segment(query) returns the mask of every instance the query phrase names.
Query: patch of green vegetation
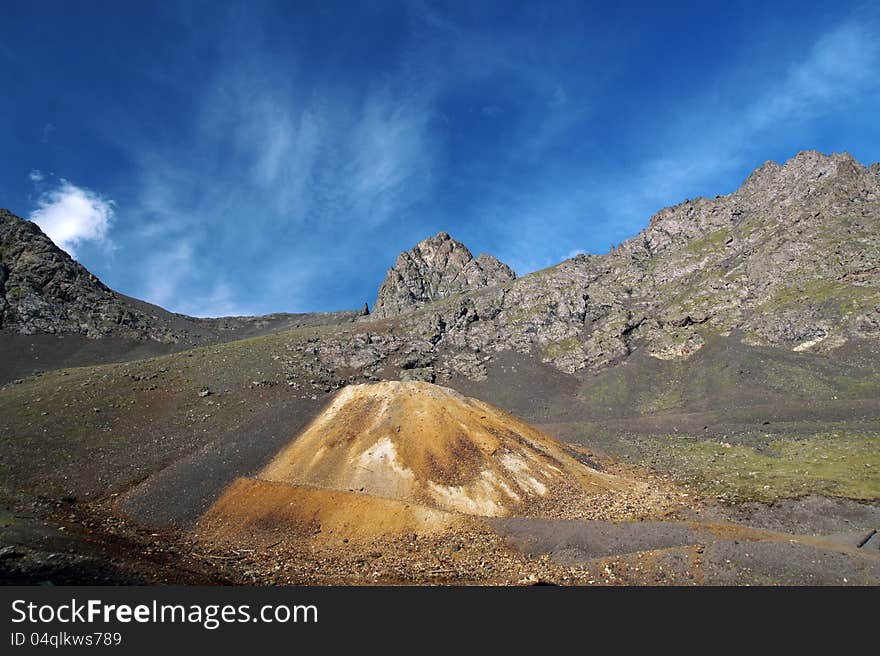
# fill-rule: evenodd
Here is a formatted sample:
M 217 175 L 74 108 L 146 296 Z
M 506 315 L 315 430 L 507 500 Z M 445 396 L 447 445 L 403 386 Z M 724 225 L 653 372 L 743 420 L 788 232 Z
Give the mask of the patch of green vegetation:
M 845 395 L 850 398 L 872 398 L 880 395 L 880 380 L 875 376 L 872 378 L 855 378 L 847 376 L 836 376 L 833 380 L 838 389 Z
M 20 299 L 26 295 L 26 290 L 21 287 L 13 287 L 7 292 L 7 296 L 12 299 Z
M 696 270 L 684 277 L 674 279 L 662 287 L 665 294 L 670 294 L 666 302 L 667 306 L 680 306 L 690 311 L 698 311 L 711 308 L 718 304 L 718 296 L 710 282 L 725 278 L 731 282 L 745 276 L 742 272 L 732 277 L 716 264 L 713 265 Z
M 780 361 L 767 361 L 755 374 L 765 387 L 784 394 L 796 394 L 813 398 L 829 398 L 836 393 L 835 388 L 814 371 L 801 366 Z
M 872 306 L 880 300 L 880 294 L 875 289 L 858 286 L 841 282 L 836 280 L 814 279 L 795 285 L 783 287 L 777 290 L 775 294 L 760 305 L 759 309 L 764 311 L 780 309 L 793 305 L 801 304 L 806 301 L 812 305 L 833 302 L 842 311 L 855 311 Z
M 611 408 L 622 407 L 626 405 L 630 394 L 630 387 L 626 379 L 619 370 L 612 369 L 601 373 L 590 381 L 587 394 L 587 403 L 593 408 Z
M 542 304 L 519 309 L 518 311 L 510 313 L 505 313 L 504 317 L 508 324 L 525 319 L 529 319 L 538 316 L 548 314 L 550 309 L 548 305 Z
M 864 500 L 880 499 L 880 433 L 839 432 L 798 438 L 788 437 L 752 444 L 728 444 L 684 435 L 675 435 L 651 439 L 649 460 L 657 467 L 675 473 L 708 494 L 723 496 L 728 499 L 766 501 L 814 494 Z
M 613 318 L 605 321 L 599 326 L 598 330 L 606 334 L 619 335 L 629 326 L 630 318 Z
M 520 277 L 520 280 L 528 278 L 540 278 L 552 272 L 559 267 L 563 263 L 559 263 L 554 265 L 532 272 Z
M 721 228 L 691 242 L 684 248 L 684 252 L 691 254 L 700 255 L 717 251 L 723 249 L 727 241 L 733 237 L 732 232 L 726 228 Z
M 681 390 L 677 387 L 669 386 L 661 390 L 656 394 L 646 398 L 640 404 L 641 411 L 646 413 L 661 412 L 682 407 L 684 403 Z
M 768 222 L 763 216 L 759 215 L 758 216 L 752 215 L 740 224 L 740 232 L 746 238 L 758 230 L 766 226 Z
M 462 292 L 456 292 L 445 296 L 425 303 L 418 309 L 437 309 L 451 306 L 462 299 L 465 294 Z
M 551 342 L 541 346 L 541 353 L 547 357 L 554 358 L 559 356 L 581 348 L 581 343 L 579 339 L 573 337 L 557 342 Z
M 6 507 L 0 506 L 0 529 L 8 528 L 16 523 L 15 516 L 12 510 Z

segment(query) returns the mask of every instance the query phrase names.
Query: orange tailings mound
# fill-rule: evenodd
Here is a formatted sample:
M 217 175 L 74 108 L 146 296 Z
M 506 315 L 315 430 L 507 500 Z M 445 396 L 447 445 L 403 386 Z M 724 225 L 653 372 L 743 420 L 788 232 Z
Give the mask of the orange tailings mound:
M 496 517 L 517 515 L 571 517 L 590 517 L 593 509 L 615 507 L 617 499 L 629 500 L 647 493 L 647 484 L 598 471 L 577 459 L 564 445 L 512 415 L 479 400 L 468 398 L 450 389 L 423 382 L 386 382 L 345 387 L 313 422 L 252 479 L 238 479 L 203 517 L 202 526 L 215 535 L 227 537 L 223 525 L 266 529 L 278 524 L 317 534 L 337 530 L 364 537 L 410 530 L 443 530 L 466 521 L 466 516 Z
M 381 497 L 421 503 L 455 512 L 488 516 L 506 516 L 523 510 L 536 501 L 550 497 L 561 488 L 576 487 L 585 495 L 626 486 L 626 482 L 588 467 L 569 454 L 559 442 L 509 414 L 480 400 L 468 398 L 450 389 L 423 382 L 384 382 L 343 388 L 327 408 L 257 476 L 262 480 L 356 492 Z

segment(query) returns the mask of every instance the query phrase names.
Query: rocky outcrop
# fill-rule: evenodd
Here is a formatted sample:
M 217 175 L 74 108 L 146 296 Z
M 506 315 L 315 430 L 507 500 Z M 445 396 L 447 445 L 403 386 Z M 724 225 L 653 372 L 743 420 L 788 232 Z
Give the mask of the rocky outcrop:
M 481 254 L 475 259 L 465 245 L 453 239 L 444 231 L 435 236 L 424 240 L 409 251 L 400 254 L 394 267 L 389 270 L 381 286 L 371 315 L 378 318 L 390 317 L 420 307 L 426 303 L 442 299 L 457 293 L 511 282 L 516 278 L 515 273 L 507 266 L 492 256 Z
M 753 173 L 739 190 L 727 196 L 689 201 L 657 213 L 644 233 L 626 243 L 616 256 L 617 267 L 644 271 L 644 280 L 634 281 L 634 297 L 646 319 L 638 333 L 661 357 L 700 343 L 701 330 L 741 331 L 746 342 L 798 348 L 815 339 L 810 348 L 830 348 L 867 333 L 861 328 L 880 302 L 880 180 L 846 153 L 827 156 L 807 150 L 781 166 L 770 162 Z M 666 342 L 668 349 L 657 348 Z
M 36 224 L 17 217 L 6 210 L 0 208 L 0 312 L 0 326 L 23 334 L 76 332 L 95 337 L 115 331 L 132 332 L 150 332 L 149 320 L 124 303 L 119 296 L 53 243 Z

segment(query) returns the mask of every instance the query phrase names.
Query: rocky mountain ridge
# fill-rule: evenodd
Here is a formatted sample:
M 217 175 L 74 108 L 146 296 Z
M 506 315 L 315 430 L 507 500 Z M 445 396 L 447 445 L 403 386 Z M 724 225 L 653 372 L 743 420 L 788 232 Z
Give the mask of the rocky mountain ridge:
M 567 373 L 599 371 L 620 362 L 637 350 L 658 359 L 686 359 L 715 335 L 796 351 L 830 351 L 848 342 L 880 337 L 880 165 L 863 166 L 846 153 L 827 156 L 807 150 L 781 165 L 769 161 L 754 171 L 736 192 L 712 199 L 696 198 L 656 212 L 646 229 L 606 255 L 580 256 L 520 278 L 497 259 L 484 255 L 474 258 L 466 247 L 443 232 L 402 253 L 382 284 L 372 313 L 347 327 L 317 333 L 310 347 L 315 379 L 333 381 L 341 371 L 350 379 L 369 380 L 392 376 L 433 381 L 461 375 L 474 379 L 486 376 L 486 365 L 498 352 L 511 350 L 533 355 Z M 37 227 L 27 228 L 42 246 L 22 260 L 20 225 L 9 240 L 10 215 L 3 214 L 4 330 L 52 332 L 55 306 L 39 301 L 50 292 L 77 331 L 99 335 L 123 330 L 162 339 L 150 317 L 113 304 L 115 295 L 74 262 L 52 253 Z M 88 282 L 88 294 L 74 292 Z M 54 264 L 40 264 L 45 256 Z
M 641 233 L 606 255 L 577 257 L 550 268 L 508 282 L 477 288 L 395 315 L 399 327 L 390 333 L 381 328 L 363 345 L 361 336 L 346 344 L 326 342 L 327 363 L 342 361 L 353 366 L 371 362 L 378 374 L 379 366 L 391 352 L 408 375 L 430 377 L 460 374 L 475 378 L 485 374 L 484 364 L 498 351 L 513 350 L 532 354 L 566 372 L 598 371 L 623 360 L 638 348 L 658 359 L 686 358 L 701 348 L 709 334 L 732 335 L 750 345 L 769 345 L 797 351 L 829 351 L 849 341 L 880 337 L 880 181 L 877 164 L 867 169 L 846 153 L 827 156 L 807 150 L 782 165 L 770 162 L 756 170 L 735 193 L 710 199 L 698 198 L 659 211 Z

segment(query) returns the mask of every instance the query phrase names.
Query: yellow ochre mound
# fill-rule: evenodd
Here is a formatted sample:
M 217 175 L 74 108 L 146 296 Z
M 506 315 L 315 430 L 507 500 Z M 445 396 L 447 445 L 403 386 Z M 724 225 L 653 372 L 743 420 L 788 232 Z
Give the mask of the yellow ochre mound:
M 340 491 L 288 485 L 247 478 L 238 478 L 230 485 L 222 496 L 200 520 L 198 528 L 201 535 L 216 540 L 234 541 L 243 537 L 253 542 L 261 536 L 272 541 L 280 537 L 312 536 L 327 540 L 359 539 L 368 540 L 386 536 L 417 533 L 421 535 L 441 533 L 470 526 L 464 516 L 417 504 Z
M 464 396 L 448 388 L 422 382 L 385 382 L 345 387 L 304 432 L 283 449 L 256 477 L 267 482 L 356 493 L 460 513 L 485 516 L 536 515 L 581 515 L 581 502 L 600 496 L 605 498 L 632 491 L 644 484 L 598 471 L 577 460 L 562 444 L 519 419 L 487 403 Z

